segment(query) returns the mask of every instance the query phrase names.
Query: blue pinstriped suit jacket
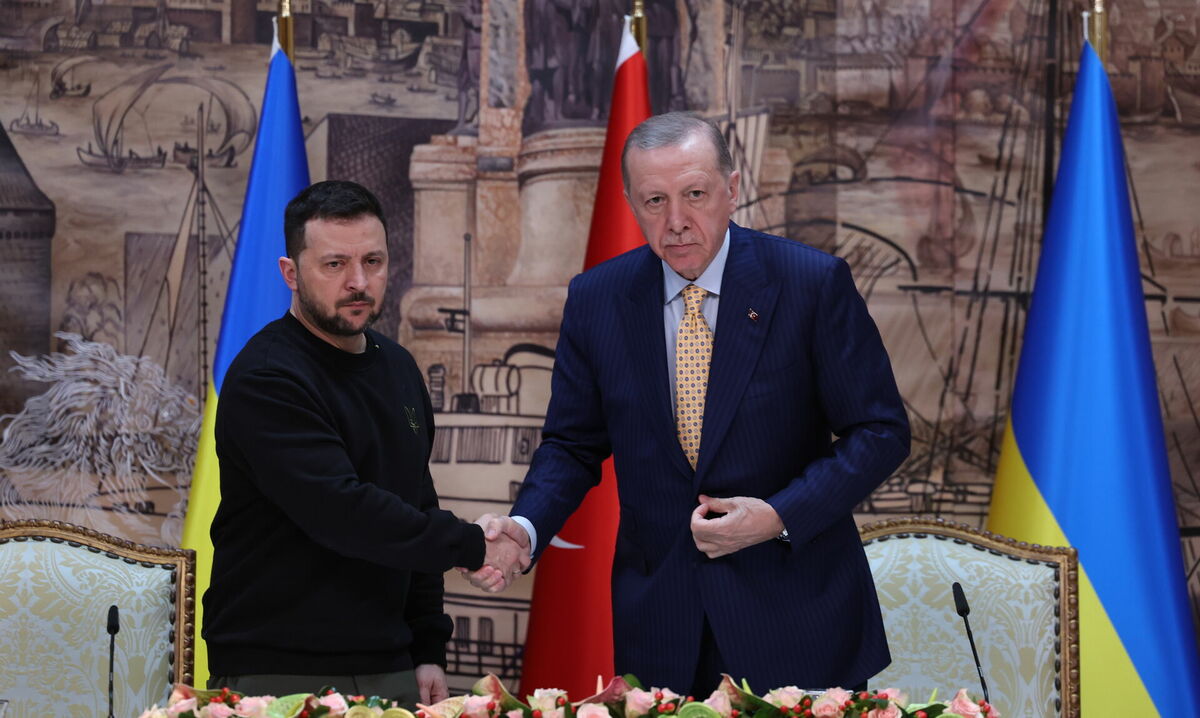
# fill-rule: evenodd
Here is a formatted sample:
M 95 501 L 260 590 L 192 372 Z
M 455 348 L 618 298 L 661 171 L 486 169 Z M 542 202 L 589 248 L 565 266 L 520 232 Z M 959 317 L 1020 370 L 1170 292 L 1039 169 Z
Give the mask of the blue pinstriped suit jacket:
M 894 470 L 909 452 L 909 426 L 884 347 L 845 262 L 802 244 L 731 225 L 730 250 L 723 280 L 698 465 L 693 472 L 676 440 L 662 328 L 663 286 L 661 261 L 645 246 L 574 277 L 564 311 L 544 436 L 511 514 L 532 520 L 543 548 L 598 480 L 600 463 L 611 453 L 614 457 L 621 511 L 612 578 L 616 671 L 634 673 L 646 684 L 686 689 L 691 683 L 705 614 L 730 672 L 758 691 L 793 684 L 807 687 L 854 686 L 883 669 L 890 660 L 872 581 L 851 510 Z M 778 511 L 791 536 L 790 543 L 772 540 L 711 560 L 695 548 L 688 521 L 700 495 L 763 497 Z

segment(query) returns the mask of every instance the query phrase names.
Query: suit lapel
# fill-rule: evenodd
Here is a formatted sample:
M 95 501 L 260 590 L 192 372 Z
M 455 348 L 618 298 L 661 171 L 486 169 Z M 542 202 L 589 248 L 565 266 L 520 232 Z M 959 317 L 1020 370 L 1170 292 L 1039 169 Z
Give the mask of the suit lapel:
M 649 425 L 671 461 L 685 475 L 690 476 L 693 471 L 680 447 L 675 429 L 675 422 L 668 382 L 674 379 L 667 376 L 667 362 L 663 318 L 663 278 L 661 260 L 647 248 L 644 261 L 634 276 L 623 308 L 621 320 L 631 352 L 633 365 L 629 367 L 629 375 L 639 396 L 646 397 Z
M 696 475 L 700 476 L 713 461 L 714 456 L 728 431 L 730 423 L 756 365 L 767 335 L 779 289 L 779 284 L 768 277 L 757 254 L 757 249 L 745 229 L 731 223 L 730 240 L 731 244 L 723 278 L 705 408 L 700 450 Z M 750 318 L 751 310 L 758 318 Z

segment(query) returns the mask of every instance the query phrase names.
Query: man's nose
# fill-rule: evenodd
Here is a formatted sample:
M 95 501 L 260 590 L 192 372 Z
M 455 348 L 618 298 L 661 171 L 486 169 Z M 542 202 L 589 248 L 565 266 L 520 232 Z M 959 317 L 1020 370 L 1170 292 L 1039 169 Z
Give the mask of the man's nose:
M 679 234 L 690 228 L 690 219 L 686 210 L 686 207 L 679 203 L 672 203 L 668 208 L 668 213 L 667 217 L 668 223 L 668 228 L 672 233 Z
M 346 275 L 346 289 L 352 291 L 360 291 L 366 287 L 366 272 L 361 263 L 352 263 L 348 268 Z

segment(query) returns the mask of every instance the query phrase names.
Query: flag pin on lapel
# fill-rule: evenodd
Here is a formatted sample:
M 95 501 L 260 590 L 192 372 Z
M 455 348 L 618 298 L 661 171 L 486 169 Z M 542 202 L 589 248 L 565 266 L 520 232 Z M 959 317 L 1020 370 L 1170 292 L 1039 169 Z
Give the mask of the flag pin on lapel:
M 759 318 L 759 314 L 752 308 L 750 308 L 747 315 L 749 319 L 756 322 Z

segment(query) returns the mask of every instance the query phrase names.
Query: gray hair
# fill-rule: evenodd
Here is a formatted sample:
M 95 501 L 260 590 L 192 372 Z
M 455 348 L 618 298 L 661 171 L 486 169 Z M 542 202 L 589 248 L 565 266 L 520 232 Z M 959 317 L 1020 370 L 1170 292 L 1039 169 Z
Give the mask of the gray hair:
M 671 112 L 650 117 L 634 128 L 628 136 L 622 151 L 621 166 L 624 189 L 628 193 L 630 181 L 627 165 L 627 156 L 631 149 L 647 150 L 680 145 L 698 133 L 708 138 L 715 152 L 717 168 L 727 177 L 733 170 L 732 158 L 727 144 L 720 130 L 713 124 L 694 113 L 686 112 Z

